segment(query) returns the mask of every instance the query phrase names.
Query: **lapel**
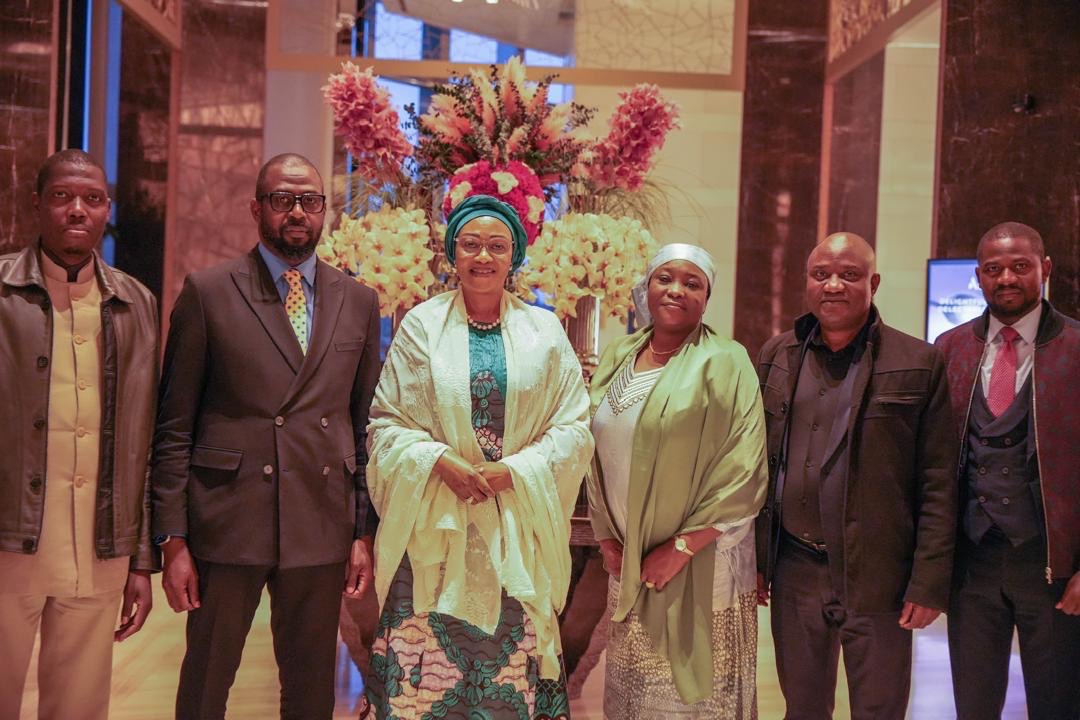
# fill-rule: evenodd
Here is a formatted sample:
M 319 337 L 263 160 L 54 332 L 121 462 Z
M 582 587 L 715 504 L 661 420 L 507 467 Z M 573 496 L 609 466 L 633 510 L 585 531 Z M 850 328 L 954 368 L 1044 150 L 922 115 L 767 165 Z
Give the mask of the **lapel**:
M 288 321 L 282 301 L 268 270 L 255 247 L 247 256 L 247 261 L 231 273 L 234 282 L 243 297 L 279 351 L 294 373 L 299 373 L 304 357 L 297 339 Z
M 320 260 L 316 264 L 315 296 L 312 328 L 309 337 L 308 353 L 303 357 L 301 367 L 284 399 L 283 406 L 289 402 L 296 393 L 308 383 L 321 363 L 333 336 L 343 303 L 344 276 L 338 273 L 329 272 L 329 266 Z M 299 351 L 299 344 L 292 334 L 294 344 Z M 285 317 L 282 304 L 282 310 L 281 317 Z

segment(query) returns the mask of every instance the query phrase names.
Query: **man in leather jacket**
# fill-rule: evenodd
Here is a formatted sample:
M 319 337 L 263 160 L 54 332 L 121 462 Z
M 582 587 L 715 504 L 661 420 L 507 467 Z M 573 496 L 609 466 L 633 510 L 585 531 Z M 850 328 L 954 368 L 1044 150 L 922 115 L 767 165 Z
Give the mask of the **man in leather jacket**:
M 150 548 L 146 474 L 152 433 L 158 370 L 158 323 L 155 297 L 138 281 L 107 265 L 96 250 L 104 231 L 111 204 L 104 172 L 95 160 L 80 150 L 64 150 L 48 158 L 40 169 L 32 201 L 39 220 L 40 238 L 20 252 L 0 257 L 0 395 L 5 401 L 4 433 L 0 433 L 0 718 L 19 718 L 24 684 L 36 636 L 42 631 L 38 670 L 39 718 L 105 720 L 108 712 L 113 640 L 121 641 L 141 629 L 151 608 L 150 572 L 154 569 Z

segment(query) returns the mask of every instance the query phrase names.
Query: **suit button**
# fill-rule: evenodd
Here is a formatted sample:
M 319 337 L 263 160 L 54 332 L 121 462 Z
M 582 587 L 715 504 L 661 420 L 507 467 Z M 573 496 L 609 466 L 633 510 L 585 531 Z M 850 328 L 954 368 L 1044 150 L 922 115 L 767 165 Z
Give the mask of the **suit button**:
M 266 464 L 263 468 L 263 473 L 266 475 L 272 475 L 274 471 L 274 467 L 270 464 Z
M 1010 499 L 1007 497 L 1002 499 L 1002 504 L 1005 505 L 1009 505 L 1010 503 Z
M 788 403 L 789 402 L 785 401 L 781 403 L 781 405 L 780 410 L 781 414 L 785 414 L 788 410 Z
M 980 439 L 980 445 L 985 446 L 987 446 L 989 443 L 988 439 L 984 438 Z
M 274 420 L 275 425 L 279 427 L 284 425 L 285 419 L 281 416 L 277 416 Z
M 74 478 L 74 483 L 77 488 L 83 487 L 85 483 L 85 479 L 83 475 L 76 475 Z
M 23 541 L 22 546 L 24 552 L 29 553 L 33 552 L 35 548 L 36 544 L 35 540 L 28 538 Z
M 80 334 L 75 334 L 73 338 L 74 343 L 78 345 L 85 343 L 85 337 Z
M 30 486 L 32 490 L 36 491 L 40 489 L 43 483 L 42 476 L 37 474 L 32 477 L 30 482 Z
M 46 424 L 44 418 L 38 418 L 34 419 L 33 424 L 34 429 L 43 429 Z
M 84 427 L 80 426 L 76 429 L 76 437 L 82 438 L 86 436 L 88 432 Z
M 813 467 L 813 462 L 809 460 L 808 459 L 805 463 L 805 468 L 809 469 Z
M 987 469 L 984 467 L 979 467 L 978 471 L 980 475 L 984 475 L 987 473 Z
M 978 502 L 981 504 L 985 503 L 987 500 L 985 496 L 979 496 L 978 498 Z
M 38 368 L 44 368 L 48 367 L 49 363 L 49 358 L 43 355 L 37 357 L 36 363 Z
M 324 428 L 328 427 L 329 422 L 327 418 L 323 416 L 320 420 L 320 425 Z
M 774 466 L 778 463 L 778 459 L 777 455 L 773 454 L 774 455 L 770 455 L 768 460 L 769 464 L 769 465 Z
M 816 423 L 813 423 L 811 427 L 812 431 L 817 431 L 819 428 L 819 424 L 815 422 Z
M 325 465 L 324 465 L 322 469 L 322 475 L 324 476 L 328 476 L 330 472 L 330 467 Z
M 824 397 L 826 394 L 826 390 L 824 389 L 820 389 L 818 395 L 819 393 L 819 397 Z
M 1005 467 L 1001 469 L 1001 474 L 1005 475 L 1009 475 L 1010 471 L 1009 467 Z
M 1010 438 L 1005 438 L 1003 443 L 1007 446 L 1011 446 L 1013 444 L 1013 440 Z

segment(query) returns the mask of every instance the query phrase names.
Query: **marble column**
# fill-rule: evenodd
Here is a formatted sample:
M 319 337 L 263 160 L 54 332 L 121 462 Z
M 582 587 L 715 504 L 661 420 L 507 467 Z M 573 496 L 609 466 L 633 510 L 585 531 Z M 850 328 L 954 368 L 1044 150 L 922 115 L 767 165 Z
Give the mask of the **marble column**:
M 125 13 L 122 20 L 117 160 L 114 196 L 116 231 L 114 264 L 139 280 L 160 298 L 165 244 L 165 220 L 167 209 L 167 191 L 169 155 L 169 124 L 172 52 L 168 46 L 130 13 Z
M 825 0 L 751 0 L 749 7 L 746 79 L 743 112 L 734 337 L 745 345 L 753 358 L 766 339 L 791 327 L 792 320 L 804 310 L 803 281 L 805 260 L 817 236 L 822 126 L 822 107 L 825 71 L 829 3 Z
M 1080 16 L 1080 4 L 1073 2 L 1016 3 L 1010 0 L 943 0 L 945 26 L 938 170 L 935 255 L 939 257 L 973 257 L 980 236 L 996 223 L 1011 220 L 1023 222 L 1040 230 L 1054 264 L 1050 285 L 1050 298 L 1060 310 L 1075 317 L 1080 311 Z
M 201 0 L 191 0 L 183 4 L 183 42 L 177 158 L 176 235 L 167 249 L 162 296 L 162 315 L 165 320 L 187 273 L 239 255 L 256 245 L 257 233 L 248 206 L 262 159 L 265 106 L 265 7 L 249 4 L 224 4 Z
M 827 177 L 828 187 L 828 210 L 826 234 L 845 230 L 861 235 L 874 246 L 876 236 L 885 57 L 884 49 L 836 80 L 832 85 L 831 122 Z
M 36 236 L 37 230 L 31 205 L 37 170 L 49 152 L 51 132 L 50 97 L 53 80 L 51 64 L 55 50 L 53 46 L 53 0 L 24 0 L 24 2 L 0 4 L 0 178 L 0 253 L 12 252 L 21 248 Z

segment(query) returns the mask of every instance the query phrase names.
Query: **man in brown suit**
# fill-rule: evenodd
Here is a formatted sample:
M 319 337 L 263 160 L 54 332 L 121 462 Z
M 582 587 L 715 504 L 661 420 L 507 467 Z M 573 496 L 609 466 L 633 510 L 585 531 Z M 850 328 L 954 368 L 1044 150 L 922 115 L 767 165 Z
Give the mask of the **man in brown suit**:
M 152 475 L 153 532 L 165 555 L 164 589 L 173 611 L 188 611 L 186 652 L 176 702 L 177 718 L 221 718 L 262 589 L 267 586 L 271 597 L 271 626 L 281 685 L 282 718 L 330 718 L 333 714 L 335 645 L 341 594 L 361 597 L 372 579 L 371 545 L 377 519 L 370 507 L 364 478 L 366 419 L 380 369 L 378 300 L 376 294 L 313 256 L 326 213 L 321 178 L 310 162 L 297 154 L 276 155 L 261 169 L 250 211 L 259 228 L 260 242 L 249 254 L 188 276 L 173 311 L 165 355 Z

